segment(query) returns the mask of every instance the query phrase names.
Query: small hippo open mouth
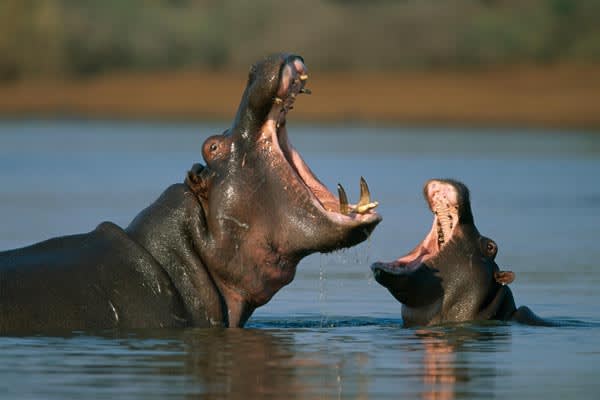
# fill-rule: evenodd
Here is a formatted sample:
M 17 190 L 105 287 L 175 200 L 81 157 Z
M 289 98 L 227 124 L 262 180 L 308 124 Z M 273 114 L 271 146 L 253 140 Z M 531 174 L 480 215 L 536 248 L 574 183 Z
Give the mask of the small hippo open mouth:
M 402 305 L 402 315 L 405 326 L 422 326 L 448 322 L 495 319 L 500 320 L 513 319 L 522 322 L 541 325 L 548 323 L 524 306 L 517 309 L 509 286 L 516 276 L 512 271 L 500 270 L 495 261 L 498 250 L 497 244 L 491 239 L 481 235 L 476 228 L 471 208 L 468 188 L 462 183 L 452 180 L 429 180 L 424 187 L 425 198 L 434 216 L 431 230 L 414 250 L 392 262 L 376 262 L 371 266 L 376 280 L 390 292 Z
M 384 271 L 391 274 L 403 273 L 408 269 L 415 269 L 439 254 L 454 237 L 456 227 L 461 223 L 472 223 L 473 219 L 470 207 L 469 192 L 465 185 L 459 182 L 451 180 L 431 180 L 424 186 L 424 196 L 433 214 L 433 221 L 431 229 L 422 242 L 407 254 L 390 263 L 374 263 L 372 268 L 378 275 L 378 271 Z

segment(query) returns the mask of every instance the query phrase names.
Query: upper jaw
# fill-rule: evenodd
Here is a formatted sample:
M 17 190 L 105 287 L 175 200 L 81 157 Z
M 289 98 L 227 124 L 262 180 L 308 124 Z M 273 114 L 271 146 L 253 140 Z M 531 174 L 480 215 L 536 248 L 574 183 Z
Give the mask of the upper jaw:
M 308 80 L 308 71 L 302 59 L 296 56 L 290 56 L 283 64 L 280 71 L 279 84 L 276 94 L 273 99 L 273 105 L 268 118 L 276 120 L 276 129 L 285 124 L 285 118 L 288 112 L 293 109 L 293 105 L 298 95 L 304 93 L 310 95 L 311 91 L 305 87 Z

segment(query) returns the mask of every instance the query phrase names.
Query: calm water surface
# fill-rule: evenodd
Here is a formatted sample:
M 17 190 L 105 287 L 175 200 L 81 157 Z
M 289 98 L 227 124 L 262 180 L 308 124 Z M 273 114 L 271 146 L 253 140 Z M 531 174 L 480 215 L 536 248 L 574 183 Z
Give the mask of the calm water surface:
M 245 330 L 222 329 L 124 332 L 75 332 L 63 337 L 0 337 L 0 398 L 14 399 L 245 398 L 550 398 L 600 398 L 600 274 L 598 237 L 600 222 L 600 135 L 594 132 L 379 127 L 375 126 L 297 126 L 290 124 L 290 138 L 322 181 L 331 188 L 342 182 L 352 200 L 358 197 L 360 175 L 366 177 L 384 219 L 369 241 L 357 247 L 329 255 L 312 255 L 301 262 L 295 280 L 255 313 Z M 181 181 L 190 165 L 200 160 L 201 144 L 206 137 L 222 131 L 226 124 L 163 124 L 85 121 L 0 121 L 0 250 L 22 246 L 54 236 L 89 231 L 105 219 L 124 226 L 170 184 Z M 420 192 L 424 181 L 434 177 L 452 177 L 463 181 L 471 188 L 473 209 L 479 230 L 499 243 L 498 265 L 516 272 L 517 279 L 511 286 L 518 304 L 525 304 L 544 317 L 564 322 L 564 327 L 546 328 L 497 323 L 452 325 L 430 329 L 402 329 L 399 304 L 371 278 L 368 265 L 377 259 L 392 260 L 412 249 L 428 232 L 432 219 Z

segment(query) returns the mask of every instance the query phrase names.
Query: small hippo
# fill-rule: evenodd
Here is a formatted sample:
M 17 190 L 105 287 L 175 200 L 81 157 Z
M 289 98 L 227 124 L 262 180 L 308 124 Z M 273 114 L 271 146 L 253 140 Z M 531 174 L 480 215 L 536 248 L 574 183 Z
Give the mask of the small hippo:
M 350 207 L 342 187 L 343 198 L 335 196 L 316 177 L 289 141 L 285 118 L 299 94 L 310 92 L 305 86 L 309 77 L 303 59 L 298 55 L 274 54 L 253 65 L 232 126 L 222 134 L 209 137 L 203 144 L 202 152 L 206 165 L 197 164 L 188 173 L 184 183 L 172 185 L 152 204 L 138 215 L 125 230 L 110 222 L 103 222 L 92 232 L 52 239 L 20 249 L 0 252 L 0 332 L 45 332 L 53 330 L 81 330 L 115 328 L 196 327 L 242 327 L 256 308 L 268 302 L 279 289 L 291 282 L 301 259 L 314 252 L 326 252 L 355 245 L 365 240 L 381 220 L 363 182 L 361 201 Z
M 494 241 L 481 235 L 475 226 L 470 204 L 468 188 L 462 183 L 452 180 L 429 180 L 424 187 L 424 195 L 434 216 L 431 231 L 417 247 L 406 255 L 392 262 L 377 262 L 371 265 L 376 281 L 386 288 L 402 305 L 402 315 L 405 326 L 425 326 L 443 323 L 473 320 L 512 320 L 533 325 L 547 325 L 550 323 L 535 315 L 527 306 L 516 308 L 512 293 L 507 285 L 514 280 L 515 274 L 510 271 L 501 271 L 494 260 L 499 248 Z

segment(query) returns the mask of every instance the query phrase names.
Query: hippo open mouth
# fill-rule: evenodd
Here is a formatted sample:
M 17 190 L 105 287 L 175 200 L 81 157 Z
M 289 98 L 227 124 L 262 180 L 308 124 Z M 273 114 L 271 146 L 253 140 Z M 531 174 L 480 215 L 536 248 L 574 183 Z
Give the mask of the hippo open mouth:
M 269 150 L 281 153 L 297 179 L 288 179 L 299 200 L 303 201 L 305 206 L 309 202 L 323 213 L 334 223 L 344 225 L 353 225 L 360 224 L 371 225 L 381 219 L 374 210 L 379 203 L 371 201 L 369 188 L 364 178 L 360 177 L 360 198 L 358 204 L 350 204 L 344 188 L 338 184 L 338 198 L 328 190 L 313 173 L 290 142 L 286 127 L 286 116 L 293 107 L 298 95 L 312 93 L 305 86 L 308 80 L 307 70 L 301 58 L 296 56 L 293 60 L 289 60 L 282 65 L 279 87 L 266 121 L 262 128 L 262 136 L 259 140 L 269 146 Z
M 456 227 L 462 222 L 472 221 L 472 215 L 470 210 L 468 189 L 462 183 L 451 180 L 430 180 L 425 184 L 424 193 L 425 198 L 433 215 L 433 221 L 431 229 L 422 242 L 407 254 L 390 263 L 378 262 L 372 265 L 373 272 L 383 271 L 392 274 L 401 274 L 417 268 L 438 255 L 453 239 Z
M 317 178 L 290 142 L 286 125 L 286 118 L 300 94 L 311 94 L 310 90 L 305 87 L 308 81 L 308 71 L 301 57 L 294 55 L 274 55 L 256 64 L 251 69 L 247 85 L 233 127 L 222 137 L 229 138 L 231 150 L 228 159 L 230 173 L 240 168 L 255 171 L 246 181 L 262 181 L 263 190 L 261 202 L 265 203 L 267 196 L 274 200 L 270 212 L 279 217 L 279 224 L 297 229 L 285 229 L 296 233 L 280 232 L 272 245 L 287 253 L 297 253 L 301 255 L 316 251 L 324 252 L 354 245 L 366 239 L 382 218 L 374 211 L 378 203 L 371 200 L 368 186 L 364 178 L 360 178 L 360 198 L 357 204 L 349 203 L 345 190 L 339 184 L 337 197 Z M 210 165 L 210 154 L 205 154 L 205 158 Z

